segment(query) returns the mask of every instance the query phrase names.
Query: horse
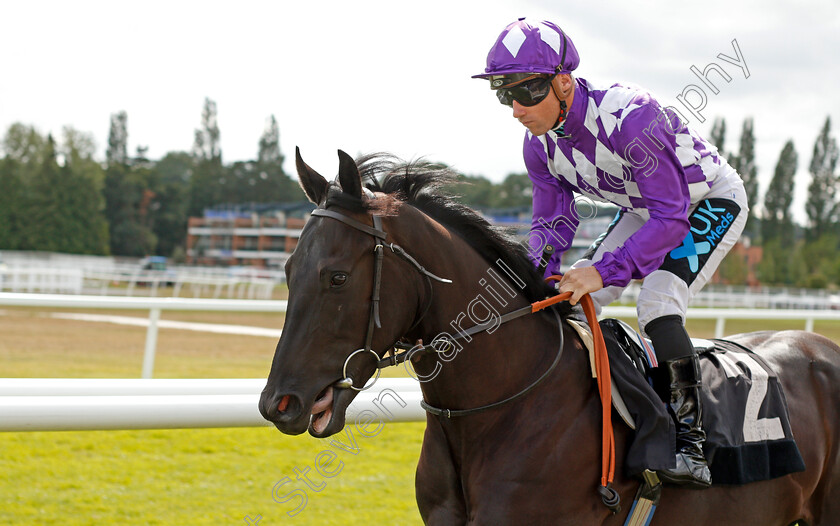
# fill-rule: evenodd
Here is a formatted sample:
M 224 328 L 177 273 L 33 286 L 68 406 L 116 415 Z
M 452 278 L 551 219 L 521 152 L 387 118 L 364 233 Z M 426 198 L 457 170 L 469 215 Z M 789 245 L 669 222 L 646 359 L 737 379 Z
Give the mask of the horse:
M 343 430 L 348 405 L 382 365 L 397 362 L 395 348 L 418 352 L 398 354 L 410 362 L 421 385 L 424 406 L 429 412 L 415 479 L 417 506 L 425 525 L 556 524 L 569 525 L 621 525 L 630 508 L 616 512 L 603 505 L 597 493 L 603 412 L 583 342 L 567 321 L 571 309 L 566 303 L 532 314 L 506 318 L 504 313 L 528 311 L 529 305 L 554 293 L 530 260 L 529 249 L 448 195 L 456 174 L 445 167 L 421 161 L 403 162 L 384 153 L 354 159 L 339 150 L 339 175 L 331 183 L 305 163 L 296 150 L 296 166 L 303 191 L 316 207 L 285 267 L 289 290 L 286 321 L 259 404 L 260 413 L 283 433 L 327 437 Z M 840 395 L 840 348 L 823 336 L 801 331 L 762 331 L 728 338 L 754 350 L 778 372 L 788 403 L 792 429 L 807 470 L 741 486 L 714 486 L 704 491 L 665 486 L 652 525 L 711 525 L 814 526 L 840 523 Z M 616 473 L 611 487 L 624 502 L 631 502 L 640 482 L 623 473 L 623 456 L 631 431 L 613 414 Z

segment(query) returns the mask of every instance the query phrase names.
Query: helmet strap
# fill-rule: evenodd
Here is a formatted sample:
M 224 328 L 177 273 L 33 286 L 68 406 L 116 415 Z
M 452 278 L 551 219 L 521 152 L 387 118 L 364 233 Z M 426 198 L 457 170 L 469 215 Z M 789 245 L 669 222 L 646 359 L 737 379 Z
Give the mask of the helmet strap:
M 567 135 L 564 130 L 566 111 L 567 110 L 565 101 L 561 101 L 561 108 L 560 115 L 552 128 L 552 129 L 556 134 L 558 138 L 567 138 L 571 135 Z
M 559 138 L 563 138 L 568 137 L 563 130 L 564 125 L 568 112 L 568 107 L 566 102 L 563 97 L 562 99 L 555 89 L 553 82 L 551 86 L 552 91 L 555 95 L 559 101 L 560 109 L 558 117 L 554 125 L 551 129 L 556 132 Z

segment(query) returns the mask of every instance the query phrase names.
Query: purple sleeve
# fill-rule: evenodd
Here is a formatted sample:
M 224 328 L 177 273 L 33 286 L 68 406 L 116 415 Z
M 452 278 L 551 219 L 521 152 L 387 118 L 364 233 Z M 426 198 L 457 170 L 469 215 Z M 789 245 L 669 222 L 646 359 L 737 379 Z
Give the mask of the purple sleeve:
M 627 239 L 623 245 L 603 256 L 594 266 L 599 272 L 605 286 L 626 286 L 631 279 L 641 279 L 660 267 L 668 252 L 680 244 L 689 231 L 688 211 L 690 200 L 686 175 L 676 152 L 675 136 L 667 132 L 664 114 L 658 104 L 652 102 L 637 109 L 622 122 L 621 131 L 615 139 L 616 152 L 631 164 L 633 180 L 637 185 L 650 217 L 644 225 Z
M 574 207 L 574 195 L 570 186 L 551 175 L 547 165 L 547 155 L 541 141 L 527 132 L 524 147 L 524 158 L 529 177 L 532 183 L 533 214 L 528 242 L 530 256 L 536 267 L 539 264 L 544 248 L 549 243 L 554 246 L 555 250 L 546 269 L 546 276 L 559 273 L 562 253 L 571 246 L 579 220 Z

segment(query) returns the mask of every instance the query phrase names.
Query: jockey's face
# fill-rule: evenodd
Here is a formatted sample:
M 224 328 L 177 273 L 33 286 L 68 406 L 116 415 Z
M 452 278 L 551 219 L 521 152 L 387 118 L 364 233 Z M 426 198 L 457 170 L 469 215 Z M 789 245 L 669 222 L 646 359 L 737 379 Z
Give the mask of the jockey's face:
M 555 76 L 552 83 L 552 93 L 538 104 L 529 107 L 521 105 L 517 101 L 513 100 L 513 117 L 519 120 L 533 135 L 542 135 L 552 129 L 557 122 L 560 111 L 560 101 L 562 97 L 570 108 L 574 92 L 572 79 L 570 75 L 564 74 Z

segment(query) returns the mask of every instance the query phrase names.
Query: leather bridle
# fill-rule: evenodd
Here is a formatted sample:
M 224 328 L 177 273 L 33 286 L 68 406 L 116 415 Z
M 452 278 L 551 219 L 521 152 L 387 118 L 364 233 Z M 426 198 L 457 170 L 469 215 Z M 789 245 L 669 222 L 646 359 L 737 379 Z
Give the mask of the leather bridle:
M 390 248 L 392 252 L 411 264 L 418 272 L 426 278 L 427 285 L 430 291 L 426 304 L 420 315 L 409 330 L 417 326 L 425 315 L 433 301 L 431 279 L 443 283 L 452 283 L 449 279 L 439 277 L 428 271 L 398 245 L 386 242 L 387 234 L 382 228 L 382 221 L 380 216 L 372 215 L 373 221 L 372 227 L 356 220 L 344 214 L 323 208 L 318 208 L 312 211 L 311 216 L 326 217 L 337 220 L 355 229 L 374 237 L 376 242 L 374 248 L 374 270 L 370 312 L 367 328 L 364 347 L 356 350 L 347 357 L 342 368 L 342 378 L 334 386 L 338 388 L 347 388 L 359 391 L 365 390 L 370 387 L 356 387 L 353 383 L 353 379 L 347 373 L 348 364 L 353 356 L 360 353 L 373 353 L 377 363 L 376 380 L 378 378 L 382 368 L 379 355 L 372 348 L 372 341 L 375 328 L 381 328 L 380 312 L 379 308 L 383 259 L 385 246 Z M 393 345 L 389 352 L 394 356 Z
M 338 212 L 318 207 L 310 215 L 334 219 L 375 238 L 373 288 L 371 300 L 371 307 L 364 347 L 352 352 L 344 362 L 341 379 L 333 385 L 337 388 L 361 391 L 370 388 L 379 377 L 382 368 L 399 364 L 418 353 L 433 352 L 445 352 L 450 349 L 454 340 L 466 339 L 476 334 L 544 308 L 548 304 L 535 308 L 534 304 L 514 310 L 503 315 L 497 320 L 492 320 L 463 330 L 447 339 L 443 351 L 439 350 L 436 346 L 443 342 L 436 342 L 423 346 L 414 346 L 398 341 L 389 346 L 386 357 L 382 358 L 372 349 L 372 341 L 375 328 L 381 328 L 379 312 L 382 266 L 384 248 L 388 247 L 394 253 L 407 261 L 425 277 L 430 291 L 426 305 L 411 328 L 416 327 L 428 311 L 433 299 L 431 280 L 451 284 L 451 280 L 439 277 L 427 270 L 398 245 L 386 242 L 387 234 L 382 228 L 381 216 L 372 215 L 373 223 L 372 227 Z M 421 405 L 426 411 L 437 416 L 448 418 L 464 416 L 501 406 L 525 395 L 543 381 L 559 364 L 563 348 L 563 333 L 559 316 L 554 313 L 560 328 L 558 351 L 553 362 L 543 374 L 524 389 L 507 398 L 475 408 L 458 410 L 434 407 L 422 400 Z M 366 386 L 356 387 L 352 377 L 347 374 L 347 368 L 350 361 L 355 355 L 362 353 L 371 353 L 375 355 L 377 369 L 374 382 Z
M 452 283 L 450 279 L 441 278 L 428 271 L 398 245 L 386 242 L 387 234 L 382 228 L 381 218 L 373 213 L 373 228 L 344 214 L 319 207 L 310 215 L 334 219 L 375 238 L 374 279 L 370 313 L 364 347 L 351 353 L 344 362 L 341 379 L 334 384 L 336 388 L 360 391 L 370 388 L 373 384 L 361 387 L 354 386 L 353 378 L 347 374 L 348 362 L 358 353 L 371 353 L 375 355 L 378 379 L 382 368 L 401 363 L 413 356 L 416 351 L 425 352 L 438 351 L 433 344 L 413 347 L 398 341 L 388 347 L 388 357 L 382 358 L 371 348 L 374 328 L 381 328 L 379 311 L 382 265 L 385 247 L 409 263 L 425 277 L 430 291 L 426 305 L 408 332 L 419 324 L 429 309 L 433 300 L 431 279 L 443 283 Z M 612 486 L 615 467 L 615 443 L 610 419 L 611 411 L 610 372 L 606 351 L 592 300 L 587 293 L 581 300 L 596 343 L 596 359 L 597 379 L 602 405 L 602 463 L 601 484 L 598 491 L 604 504 L 615 513 L 620 509 L 620 497 Z M 547 378 L 559 363 L 563 350 L 563 329 L 557 313 L 552 312 L 558 319 L 560 338 L 559 350 L 551 366 L 538 378 L 524 389 L 505 399 L 472 409 L 454 410 L 432 407 L 422 399 L 421 406 L 428 412 L 439 417 L 449 418 L 469 415 L 500 406 L 523 396 Z M 448 339 L 448 348 L 453 340 L 462 339 L 528 314 L 533 313 L 570 298 L 571 292 L 562 294 L 536 302 L 503 315 L 498 322 L 490 321 L 462 331 Z

